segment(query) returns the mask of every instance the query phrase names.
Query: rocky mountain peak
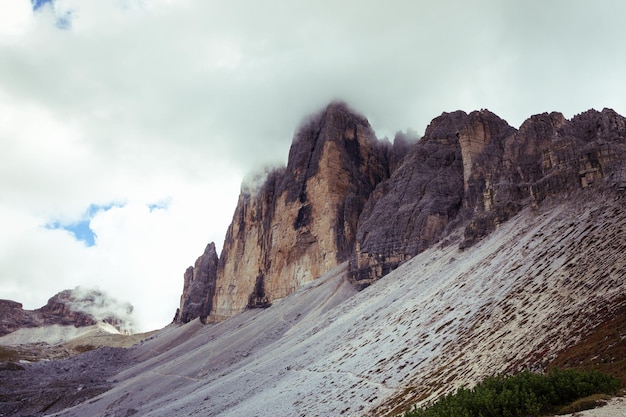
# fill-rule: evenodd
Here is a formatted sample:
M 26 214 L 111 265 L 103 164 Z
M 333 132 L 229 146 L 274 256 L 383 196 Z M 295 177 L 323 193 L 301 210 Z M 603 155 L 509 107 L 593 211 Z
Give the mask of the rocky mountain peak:
M 286 171 L 282 178 L 279 191 L 288 190 L 287 198 L 289 202 L 298 200 L 302 202 L 306 201 L 306 189 L 308 180 L 317 175 L 321 164 L 332 162 L 328 160 L 330 148 L 336 155 L 331 155 L 341 158 L 343 163 L 342 168 L 357 177 L 362 176 L 357 171 L 362 170 L 364 174 L 369 168 L 363 165 L 367 162 L 368 153 L 372 148 L 381 147 L 367 119 L 354 112 L 344 102 L 333 102 L 322 111 L 307 118 L 301 125 L 295 135 L 290 149 Z M 368 178 L 360 185 L 366 185 L 370 182 L 379 182 L 381 178 Z
M 532 115 L 517 130 L 489 110 L 445 112 L 431 121 L 421 139 L 414 142 L 399 134 L 393 144 L 378 140 L 366 118 L 352 111 L 344 102 L 333 102 L 321 111 L 305 119 L 294 135 L 286 167 L 267 171 L 258 176 L 255 187 L 242 187 L 242 192 L 220 256 L 214 282 L 192 279 L 197 267 L 185 274 L 185 291 L 181 303 L 203 307 L 191 311 L 184 320 L 201 316 L 208 311 L 208 320 L 221 320 L 248 308 L 265 307 L 348 259 L 351 281 L 359 288 L 363 288 L 414 256 L 439 242 L 459 243 L 461 248 L 467 248 L 491 233 L 525 207 L 538 207 L 545 199 L 595 186 L 626 188 L 626 119 L 609 109 L 588 111 L 568 120 L 559 112 Z
M 212 242 L 207 245 L 203 254 L 197 258 L 194 267 L 190 266 L 185 272 L 184 277 L 184 285 L 179 307 L 174 318 L 174 322 L 179 323 L 186 323 L 199 316 L 203 321 L 208 316 L 211 308 L 211 303 L 215 290 L 215 285 L 217 276 L 218 256 L 216 251 L 215 244 Z
M 604 108 L 601 112 L 594 109 L 581 113 L 573 117 L 570 124 L 567 129 L 568 133 L 575 135 L 584 141 L 588 141 L 600 138 L 604 140 L 619 140 L 624 137 L 626 130 L 626 118 L 620 115 L 612 109 Z
M 132 333 L 133 327 L 132 315 L 133 307 L 128 303 L 124 303 L 110 297 L 100 290 L 77 287 L 73 289 L 64 290 L 51 297 L 45 305 L 35 310 L 24 310 L 22 304 L 11 300 L 0 300 L 0 336 L 14 331 L 20 328 L 28 328 L 55 325 L 72 325 L 76 327 L 90 326 L 102 322 L 110 324 L 123 333 Z
M 185 275 L 185 287 L 176 321 L 187 321 L 208 312 L 208 320 L 220 320 L 248 308 L 267 307 L 273 300 L 287 296 L 301 285 L 316 278 L 349 258 L 355 249 L 358 218 L 370 195 L 379 183 L 388 177 L 408 150 L 410 139 L 400 136 L 394 144 L 378 141 L 367 119 L 350 109 L 344 102 L 333 102 L 321 111 L 305 119 L 294 135 L 286 167 L 262 171 L 248 178 L 244 185 L 219 258 L 214 280 L 206 284 L 194 277 L 199 267 L 188 269 Z

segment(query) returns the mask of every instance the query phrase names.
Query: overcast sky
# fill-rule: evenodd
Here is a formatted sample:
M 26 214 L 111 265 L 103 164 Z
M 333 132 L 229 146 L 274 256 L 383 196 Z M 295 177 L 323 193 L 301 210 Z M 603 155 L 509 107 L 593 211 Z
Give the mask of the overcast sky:
M 368 118 L 380 137 L 411 128 L 421 134 L 430 120 L 445 111 L 490 109 L 516 127 L 531 114 L 559 110 L 568 118 L 590 108 L 610 107 L 626 115 L 626 2 L 618 0 L 508 1 L 410 1 L 270 0 L 261 1 L 161 0 L 1 0 L 0 11 L 0 297 L 22 302 L 26 308 L 39 308 L 56 292 L 79 285 L 96 286 L 121 300 L 132 302 L 141 330 L 164 326 L 172 319 L 183 287 L 183 273 L 213 240 L 221 251 L 225 231 L 232 217 L 243 175 L 266 164 L 285 163 L 294 130 L 302 118 L 334 99 L 343 99 Z

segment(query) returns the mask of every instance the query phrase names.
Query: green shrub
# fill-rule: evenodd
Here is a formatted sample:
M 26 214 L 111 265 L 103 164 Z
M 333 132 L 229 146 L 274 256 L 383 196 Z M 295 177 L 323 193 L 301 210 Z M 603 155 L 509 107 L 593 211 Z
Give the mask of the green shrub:
M 594 394 L 614 394 L 619 388 L 621 384 L 618 379 L 595 371 L 563 370 L 555 369 L 546 374 L 537 374 L 526 371 L 513 376 L 497 376 L 489 377 L 471 389 L 461 387 L 456 392 L 446 395 L 428 407 L 417 408 L 405 413 L 405 417 L 516 417 L 535 416 L 550 412 L 557 407 Z

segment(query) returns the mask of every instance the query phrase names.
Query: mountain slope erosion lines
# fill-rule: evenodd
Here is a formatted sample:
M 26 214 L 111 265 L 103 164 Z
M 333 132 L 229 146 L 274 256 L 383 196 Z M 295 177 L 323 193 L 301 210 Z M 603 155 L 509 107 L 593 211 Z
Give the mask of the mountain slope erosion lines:
M 91 401 L 57 415 L 64 416 L 95 415 L 118 415 L 131 409 L 144 416 L 189 415 L 199 414 L 217 416 L 267 415 L 290 416 L 299 411 L 311 416 L 392 414 L 415 402 L 429 399 L 494 373 L 528 369 L 542 369 L 557 352 L 578 341 L 584 330 L 601 323 L 623 297 L 626 272 L 626 217 L 621 196 L 583 191 L 565 203 L 556 198 L 546 200 L 540 209 L 525 209 L 478 243 L 462 252 L 456 243 L 430 248 L 357 294 L 347 282 L 345 264 L 264 310 L 250 310 L 218 324 L 202 326 L 196 320 L 180 327 L 170 327 L 133 350 L 139 364 L 118 375 L 116 387 Z M 160 374 L 182 376 L 165 378 Z

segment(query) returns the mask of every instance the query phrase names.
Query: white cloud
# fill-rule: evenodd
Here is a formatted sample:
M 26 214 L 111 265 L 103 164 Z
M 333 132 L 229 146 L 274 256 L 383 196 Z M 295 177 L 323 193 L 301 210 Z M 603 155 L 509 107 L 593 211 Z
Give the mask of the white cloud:
M 23 33 L 28 30 L 28 26 L 31 21 L 32 10 L 28 2 L 21 0 L 4 0 L 2 7 L 2 13 L 0 13 L 0 43 L 8 43 L 18 40 Z
M 225 2 L 200 0 L 56 0 L 54 6 L 33 14 L 27 0 L 6 0 L 0 7 L 0 223 L 0 297 L 21 300 L 30 308 L 38 307 L 59 290 L 97 283 L 117 298 L 134 303 L 143 323 L 165 323 L 174 313 L 182 287 L 182 274 L 211 239 L 220 247 L 244 174 L 267 164 L 284 164 L 293 131 L 303 117 L 339 97 L 370 118 L 380 136 L 392 136 L 395 131 L 413 128 L 422 133 L 429 120 L 446 110 L 488 108 L 516 126 L 533 113 L 558 110 L 569 116 L 592 107 L 609 107 L 626 114 L 623 92 L 626 61 L 619 48 L 626 42 L 626 30 L 620 20 L 626 10 L 626 4 L 608 0 L 597 2 L 555 1 L 538 8 L 521 1 L 392 1 L 298 2 L 282 0 Z M 76 221 L 91 204 L 106 205 L 115 203 L 121 206 L 96 214 L 91 223 L 99 238 L 95 246 L 87 248 L 68 232 L 43 228 L 52 221 Z M 66 31 L 58 29 L 58 19 L 68 15 L 72 23 Z M 150 211 L 147 207 L 162 200 L 171 202 L 163 208 Z

